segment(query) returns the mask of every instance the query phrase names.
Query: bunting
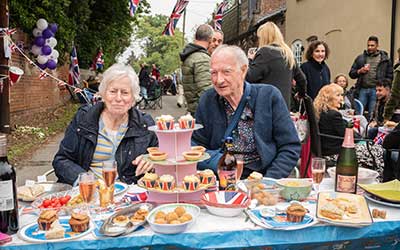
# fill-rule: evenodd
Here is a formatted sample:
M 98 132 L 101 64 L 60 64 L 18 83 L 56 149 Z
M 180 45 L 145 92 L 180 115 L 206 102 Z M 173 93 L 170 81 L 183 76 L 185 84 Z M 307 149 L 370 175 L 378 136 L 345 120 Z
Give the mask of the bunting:
M 217 10 L 214 16 L 214 29 L 217 30 L 222 31 L 222 26 L 223 16 L 225 9 L 226 3 L 224 2 L 222 2 L 218 5 Z
M 77 85 L 79 82 L 80 77 L 80 73 L 78 61 L 77 54 L 75 46 L 73 46 L 70 56 L 71 62 L 69 70 L 68 83 L 70 85 L 77 86 Z
M 139 4 L 140 0 L 129 0 L 130 4 L 129 10 L 130 12 L 130 16 L 133 17 Z
M 170 17 L 169 21 L 164 30 L 162 34 L 165 35 L 172 36 L 174 35 L 174 31 L 179 20 L 186 7 L 189 2 L 188 0 L 177 0 L 177 2 L 170 16 Z

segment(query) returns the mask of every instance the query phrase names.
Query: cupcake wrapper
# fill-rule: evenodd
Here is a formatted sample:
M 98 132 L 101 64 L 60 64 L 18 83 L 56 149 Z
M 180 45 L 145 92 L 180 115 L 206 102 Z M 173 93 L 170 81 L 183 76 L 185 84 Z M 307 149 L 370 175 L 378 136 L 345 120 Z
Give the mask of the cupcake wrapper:
M 201 184 L 208 184 L 213 183 L 213 181 L 214 177 L 212 176 L 207 177 L 203 176 L 200 176 L 200 180 Z
M 144 180 L 144 183 L 147 188 L 155 188 L 157 184 L 156 180 Z
M 85 223 L 87 224 L 75 225 L 70 225 L 73 232 L 83 232 L 89 229 L 88 228 L 89 223 Z
M 53 222 L 38 222 L 39 229 L 45 231 L 49 230 L 52 223 Z
M 185 190 L 192 191 L 197 190 L 198 186 L 199 186 L 199 182 L 183 182 L 184 188 Z
M 304 217 L 305 216 L 298 216 L 287 214 L 287 221 L 296 223 L 301 222 L 303 221 Z
M 195 119 L 191 120 L 179 120 L 179 125 L 181 129 L 193 129 L 195 126 Z
M 171 190 L 175 188 L 174 182 L 160 182 L 159 185 L 161 190 L 167 191 Z

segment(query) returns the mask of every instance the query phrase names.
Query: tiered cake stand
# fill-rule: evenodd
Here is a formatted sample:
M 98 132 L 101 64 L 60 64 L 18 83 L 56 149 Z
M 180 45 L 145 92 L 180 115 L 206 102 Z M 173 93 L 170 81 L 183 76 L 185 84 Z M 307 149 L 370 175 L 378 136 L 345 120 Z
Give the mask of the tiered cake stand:
M 199 203 L 201 196 L 208 187 L 204 185 L 200 185 L 198 189 L 191 191 L 184 190 L 182 183 L 184 177 L 188 175 L 195 175 L 197 172 L 197 163 L 207 159 L 210 157 L 206 152 L 198 161 L 189 161 L 185 160 L 182 154 L 183 152 L 191 150 L 191 138 L 193 131 L 202 128 L 203 126 L 197 123 L 193 129 L 180 129 L 178 124 L 175 124 L 175 129 L 171 130 L 159 130 L 157 126 L 152 126 L 148 129 L 155 132 L 159 141 L 159 151 L 168 153 L 168 159 L 161 161 L 151 161 L 146 154 L 147 160 L 152 162 L 156 173 L 160 176 L 165 174 L 174 175 L 176 183 L 176 188 L 170 191 L 166 191 L 155 188 L 148 188 L 144 185 L 140 185 L 149 191 L 148 198 L 149 202 L 163 203 L 174 202 Z

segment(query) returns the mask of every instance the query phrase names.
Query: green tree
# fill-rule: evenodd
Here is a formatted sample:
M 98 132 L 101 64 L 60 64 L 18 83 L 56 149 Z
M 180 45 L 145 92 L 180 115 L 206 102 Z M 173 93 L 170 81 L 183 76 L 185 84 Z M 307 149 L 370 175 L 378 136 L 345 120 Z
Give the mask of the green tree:
M 162 35 L 163 30 L 168 21 L 168 17 L 164 15 L 155 15 L 153 16 L 144 16 L 139 18 L 137 27 L 134 31 L 135 38 L 141 40 L 140 45 L 143 55 L 141 55 L 134 65 L 135 69 L 139 69 L 139 63 L 144 62 L 148 64 L 156 64 L 160 69 L 161 75 L 173 73 L 172 72 L 181 65 L 179 55 L 183 48 L 182 40 L 183 38 L 183 33 L 176 28 L 174 36 L 166 36 Z

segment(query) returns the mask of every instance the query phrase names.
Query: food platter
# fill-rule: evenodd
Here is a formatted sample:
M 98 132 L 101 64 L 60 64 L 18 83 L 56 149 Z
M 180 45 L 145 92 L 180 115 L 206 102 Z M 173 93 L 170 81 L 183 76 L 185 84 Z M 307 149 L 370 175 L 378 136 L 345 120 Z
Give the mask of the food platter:
M 359 195 L 346 193 L 326 192 L 319 192 L 318 196 L 316 217 L 320 220 L 332 224 L 342 226 L 357 227 L 361 227 L 366 226 L 372 224 L 372 219 L 367 202 L 363 196 Z
M 136 204 L 123 209 L 115 213 L 108 218 L 102 225 L 99 230 L 99 233 L 106 236 L 111 236 L 113 237 L 121 235 L 125 235 L 130 233 L 134 231 L 145 223 L 147 214 L 153 209 L 153 205 L 149 203 L 145 203 L 141 204 Z M 121 225 L 116 223 L 115 224 L 115 220 L 122 217 L 125 218 L 129 221 Z M 140 211 L 147 211 L 147 213 L 140 215 Z M 134 216 L 139 216 L 142 218 L 138 219 Z
M 314 225 L 318 223 L 314 216 L 308 213 L 304 217 L 303 222 L 288 222 L 286 219 L 286 212 L 281 212 L 270 217 L 263 216 L 260 208 L 252 209 L 245 210 L 251 220 L 256 224 L 260 226 L 268 229 L 279 230 L 297 230 L 309 227 Z M 272 210 L 276 208 L 271 207 Z
M 175 165 L 185 165 L 192 164 L 206 160 L 210 158 L 210 156 L 208 153 L 204 153 L 198 160 L 188 161 L 184 159 L 183 155 L 177 157 L 177 159 L 167 158 L 166 160 L 158 161 L 154 161 L 150 159 L 148 154 L 144 155 L 143 158 L 145 160 L 154 163 L 152 164 L 163 165 L 168 165 L 166 166 Z
M 71 232 L 73 231 L 70 227 L 69 222 L 70 217 L 60 217 L 59 220 L 60 224 L 66 229 L 64 236 L 66 238 L 54 239 L 46 239 L 45 235 L 45 231 L 39 230 L 38 228 L 38 224 L 37 222 L 33 222 L 25 226 L 18 231 L 18 237 L 26 241 L 36 243 L 59 242 L 67 241 L 69 240 L 73 240 L 84 236 L 90 233 L 94 228 L 94 224 L 90 221 L 89 228 L 89 229 L 84 232 L 80 233 Z
M 360 187 L 368 193 L 381 199 L 392 203 L 396 203 L 400 204 L 400 181 L 396 179 L 392 181 L 384 183 L 372 184 L 364 185 L 366 184 L 359 184 Z

